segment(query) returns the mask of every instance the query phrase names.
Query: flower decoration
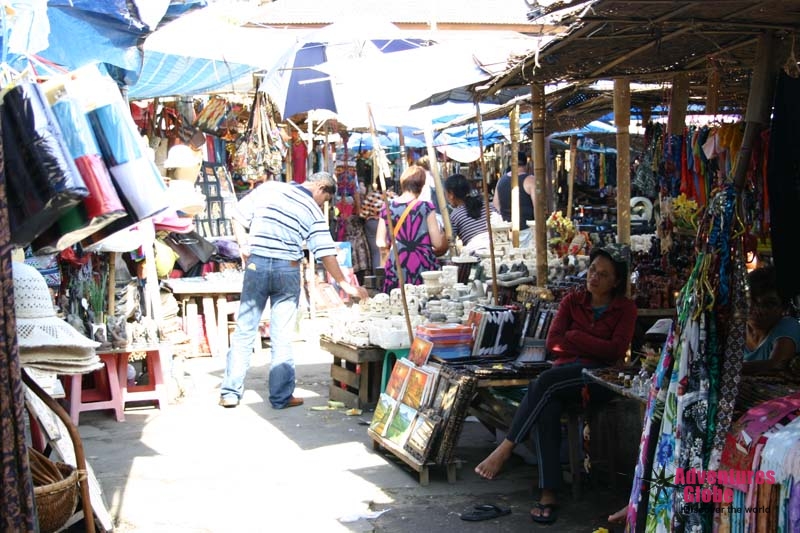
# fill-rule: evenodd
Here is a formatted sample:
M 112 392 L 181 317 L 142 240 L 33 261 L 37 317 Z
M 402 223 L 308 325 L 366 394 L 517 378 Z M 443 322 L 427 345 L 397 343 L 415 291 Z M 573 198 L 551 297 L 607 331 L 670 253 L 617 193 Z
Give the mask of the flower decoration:
M 688 198 L 683 193 L 673 200 L 673 208 L 672 210 L 675 226 L 679 228 L 694 231 L 697 229 L 697 221 L 699 210 L 697 202 Z
M 572 240 L 575 234 L 575 227 L 571 220 L 563 215 L 561 211 L 554 211 L 548 218 L 546 222 L 546 226 L 551 232 L 550 244 L 555 246 L 568 245 Z

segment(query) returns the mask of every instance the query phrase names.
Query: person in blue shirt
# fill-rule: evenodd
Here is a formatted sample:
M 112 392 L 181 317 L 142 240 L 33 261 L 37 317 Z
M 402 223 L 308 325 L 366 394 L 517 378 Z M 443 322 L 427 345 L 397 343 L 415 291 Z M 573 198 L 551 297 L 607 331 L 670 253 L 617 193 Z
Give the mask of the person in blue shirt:
M 800 350 L 800 323 L 796 318 L 787 315 L 789 303 L 779 295 L 774 267 L 766 266 L 753 271 L 747 276 L 750 290 L 749 303 L 749 310 L 746 328 L 746 342 L 742 373 L 747 374 L 785 370 Z

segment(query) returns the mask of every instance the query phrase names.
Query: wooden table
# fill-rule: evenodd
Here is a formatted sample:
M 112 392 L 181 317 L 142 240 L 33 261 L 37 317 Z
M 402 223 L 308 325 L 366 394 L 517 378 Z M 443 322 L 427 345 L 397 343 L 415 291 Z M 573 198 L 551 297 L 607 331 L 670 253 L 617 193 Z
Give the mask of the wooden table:
M 242 288 L 242 279 L 209 280 L 201 277 L 166 279 L 167 284 L 176 296 L 180 295 L 183 302 L 183 321 L 184 329 L 191 340 L 194 353 L 198 355 L 200 333 L 198 327 L 197 315 L 198 311 L 196 300 L 201 300 L 203 309 L 203 318 L 211 354 L 225 357 L 228 349 L 227 297 L 231 295 L 240 296 Z

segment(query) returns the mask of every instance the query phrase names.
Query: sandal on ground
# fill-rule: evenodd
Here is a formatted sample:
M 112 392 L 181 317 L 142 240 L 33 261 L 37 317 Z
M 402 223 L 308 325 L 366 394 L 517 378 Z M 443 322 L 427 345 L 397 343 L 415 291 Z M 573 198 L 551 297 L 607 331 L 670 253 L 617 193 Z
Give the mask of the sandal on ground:
M 538 509 L 540 514 L 538 515 L 531 514 L 531 519 L 535 522 L 541 524 L 552 524 L 556 521 L 557 517 L 558 505 L 554 503 L 552 504 L 544 504 L 537 502 L 534 507 L 534 509 Z
M 459 515 L 461 519 L 467 521 L 480 521 L 493 519 L 508 515 L 511 513 L 511 509 L 505 509 L 492 504 L 483 504 L 474 506 L 473 511 Z

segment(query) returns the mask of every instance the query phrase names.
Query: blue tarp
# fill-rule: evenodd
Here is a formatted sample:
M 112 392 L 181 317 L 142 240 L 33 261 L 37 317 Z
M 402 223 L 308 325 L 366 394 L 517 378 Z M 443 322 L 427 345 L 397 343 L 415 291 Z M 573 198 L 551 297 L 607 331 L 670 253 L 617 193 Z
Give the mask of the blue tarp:
M 24 15 L 10 19 L 12 33 L 25 34 L 25 40 L 21 41 L 12 35 L 8 43 L 0 41 L 9 64 L 21 71 L 28 63 L 27 55 L 37 55 L 68 70 L 73 70 L 90 63 L 105 63 L 111 72 L 127 84 L 135 82 L 142 68 L 142 45 L 147 35 L 156 29 L 161 22 L 171 20 L 191 10 L 207 6 L 207 0 L 48 0 L 45 14 L 40 13 L 40 2 L 20 0 L 13 5 Z M 49 24 L 44 23 L 43 15 Z
M 227 90 L 233 91 L 234 82 L 253 71 L 253 66 L 166 54 L 148 51 L 145 57 L 138 81 L 128 89 L 128 98 L 133 99 L 140 99 L 171 95 L 185 95 L 202 94 L 214 91 Z

